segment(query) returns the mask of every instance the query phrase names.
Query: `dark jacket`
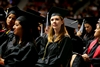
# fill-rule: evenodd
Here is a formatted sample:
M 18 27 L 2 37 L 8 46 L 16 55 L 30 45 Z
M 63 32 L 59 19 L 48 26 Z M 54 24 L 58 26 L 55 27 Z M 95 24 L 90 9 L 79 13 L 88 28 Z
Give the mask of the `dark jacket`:
M 22 46 L 19 44 L 13 45 L 13 41 L 6 43 L 5 41 L 5 43 L 1 45 L 0 49 L 1 57 L 5 59 L 5 63 L 4 67 L 34 67 L 35 63 L 36 64 L 38 57 L 38 53 L 36 47 L 36 45 L 32 42 L 28 42 L 23 46 Z
M 84 47 L 83 39 L 77 36 L 75 36 L 70 39 L 72 39 L 73 47 L 73 52 L 81 54 L 83 54 L 83 45 Z
M 88 43 L 86 47 L 86 51 L 85 49 L 84 53 L 88 54 L 90 59 L 90 63 L 88 64 L 93 65 L 93 67 L 100 67 L 100 45 L 99 45 L 97 40 L 97 43 L 95 38 L 94 40 Z M 94 45 L 91 49 L 89 53 L 87 52 L 89 48 L 89 45 L 90 47 L 92 43 Z
M 39 38 L 42 39 L 37 41 L 38 42 L 37 45 L 41 44 L 40 45 L 40 50 L 38 54 L 39 56 L 36 66 L 36 67 L 40 66 L 38 67 L 60 67 L 60 65 L 63 65 L 63 67 L 66 67 L 66 64 L 68 64 L 71 58 L 72 52 L 72 43 L 71 39 L 67 36 L 64 36 L 60 42 L 61 43 L 55 42 L 48 42 L 46 37 L 41 38 L 43 37 Z M 45 45 L 49 44 L 48 45 L 48 46 Z
M 3 32 L 0 36 L 0 45 L 1 45 L 7 40 L 11 41 L 12 40 L 14 36 L 13 31 L 9 31 L 7 34 L 7 30 L 6 32 Z

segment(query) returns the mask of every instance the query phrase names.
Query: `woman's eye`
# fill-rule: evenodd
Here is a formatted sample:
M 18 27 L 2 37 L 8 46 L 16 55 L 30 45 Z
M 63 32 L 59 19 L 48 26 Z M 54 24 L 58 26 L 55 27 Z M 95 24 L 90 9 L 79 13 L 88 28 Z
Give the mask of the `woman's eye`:
M 52 22 L 54 19 L 51 19 Z
M 15 26 L 18 26 L 18 24 L 15 24 Z
M 59 20 L 57 17 L 55 20 Z

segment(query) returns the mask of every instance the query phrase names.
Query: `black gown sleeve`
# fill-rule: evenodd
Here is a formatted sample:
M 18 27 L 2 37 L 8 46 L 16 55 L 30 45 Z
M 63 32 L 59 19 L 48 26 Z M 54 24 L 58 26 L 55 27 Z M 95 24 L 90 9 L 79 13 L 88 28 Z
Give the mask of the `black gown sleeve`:
M 35 44 L 29 43 L 27 44 L 25 44 L 27 45 L 21 48 L 17 47 L 19 46 L 14 47 L 14 48 L 11 53 L 7 56 L 5 58 L 5 67 L 34 67 L 34 66 L 36 63 L 38 58 L 38 54 L 35 46 L 33 45 Z

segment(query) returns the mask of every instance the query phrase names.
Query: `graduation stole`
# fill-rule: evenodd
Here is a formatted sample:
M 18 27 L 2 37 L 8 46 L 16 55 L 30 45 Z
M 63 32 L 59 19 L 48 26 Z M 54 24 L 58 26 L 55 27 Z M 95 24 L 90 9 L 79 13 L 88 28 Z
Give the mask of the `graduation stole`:
M 47 43 L 44 50 L 44 54 L 42 58 L 43 61 L 44 59 L 46 54 L 46 50 L 49 43 L 48 41 Z
M 11 31 L 9 30 L 5 33 L 7 34 Z
M 91 42 L 87 50 L 87 54 L 89 54 L 91 50 L 98 41 L 98 38 L 97 38 Z
M 87 50 L 87 55 L 88 53 L 91 57 L 92 56 L 92 58 L 95 58 L 97 55 L 98 57 L 98 55 L 100 52 L 100 51 L 98 51 L 100 48 L 100 46 L 96 45 L 97 41 L 98 43 L 98 38 L 97 38 L 91 42 Z M 93 67 L 92 63 L 90 67 Z M 93 51 L 92 53 L 90 52 Z M 91 55 L 93 54 L 93 56 Z M 94 47 L 94 48 L 93 49 L 93 47 Z M 95 52 L 94 53 L 94 51 L 95 51 Z

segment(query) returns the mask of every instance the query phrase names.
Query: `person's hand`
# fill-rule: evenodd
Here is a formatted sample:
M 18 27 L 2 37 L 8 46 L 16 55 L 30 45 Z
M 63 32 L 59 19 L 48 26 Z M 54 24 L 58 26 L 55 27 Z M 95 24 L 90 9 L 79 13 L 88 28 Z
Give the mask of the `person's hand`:
M 75 34 L 78 36 L 81 36 L 82 35 L 81 31 L 79 31 Z
M 4 65 L 4 59 L 2 58 L 0 58 L 0 65 Z
M 90 59 L 88 55 L 87 54 L 83 54 L 82 56 L 84 60 L 84 61 L 89 62 L 90 62 Z

